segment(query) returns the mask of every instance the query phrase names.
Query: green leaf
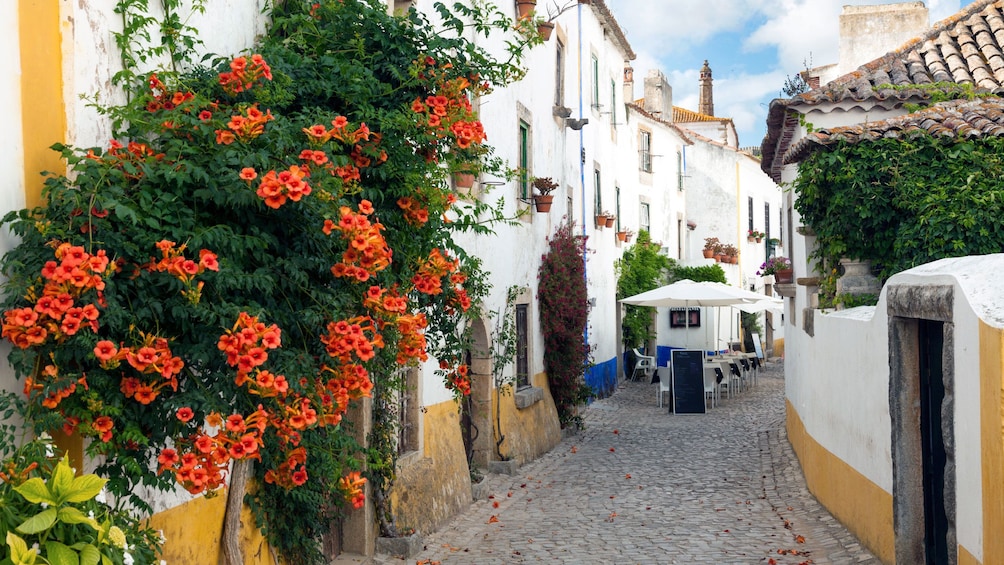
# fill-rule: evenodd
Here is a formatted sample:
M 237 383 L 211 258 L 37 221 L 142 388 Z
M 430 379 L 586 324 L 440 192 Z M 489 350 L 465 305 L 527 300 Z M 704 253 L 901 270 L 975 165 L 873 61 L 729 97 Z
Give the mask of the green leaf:
M 76 552 L 62 543 L 57 541 L 50 541 L 45 543 L 46 551 L 46 557 L 51 565 L 79 565 L 79 559 Z
M 54 505 L 57 503 L 42 479 L 35 477 L 14 488 L 14 490 L 23 496 L 27 501 L 35 504 L 44 503 Z
M 53 472 L 48 484 L 52 496 L 58 504 L 62 502 L 73 481 L 73 472 L 69 465 L 68 457 L 64 456 L 57 465 Z
M 12 551 L 10 556 L 13 562 L 17 564 L 26 563 L 31 563 L 35 560 L 32 557 L 31 561 L 26 561 L 29 551 L 28 546 L 24 540 L 12 532 L 8 531 L 6 537 L 6 542 Z M 35 553 L 33 549 L 31 553 Z
M 80 550 L 80 565 L 97 565 L 103 556 L 100 553 L 93 545 L 87 545 Z
M 49 508 L 26 520 L 15 528 L 20 532 L 26 534 L 35 534 L 44 531 L 49 528 L 55 523 L 57 516 L 57 510 L 54 508 Z
M 67 506 L 58 509 L 58 520 L 63 523 L 68 524 L 87 523 L 93 526 L 94 521 L 78 509 L 74 507 Z
M 97 496 L 108 480 L 99 477 L 93 474 L 87 474 L 73 479 L 70 487 L 66 493 L 64 500 L 67 502 L 83 502 L 91 499 Z

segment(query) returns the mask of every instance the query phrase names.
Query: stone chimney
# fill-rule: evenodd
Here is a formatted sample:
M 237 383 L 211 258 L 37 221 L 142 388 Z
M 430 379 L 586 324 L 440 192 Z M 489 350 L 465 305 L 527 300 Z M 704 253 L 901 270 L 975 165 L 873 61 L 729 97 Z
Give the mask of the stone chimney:
M 699 100 L 698 113 L 709 116 L 714 116 L 713 90 L 712 81 L 713 83 L 712 72 L 706 59 L 700 71 L 699 88 Z
M 840 37 L 837 76 L 841 76 L 901 46 L 909 40 L 925 33 L 929 27 L 929 16 L 927 7 L 920 1 L 889 4 L 869 6 L 844 6 L 839 19 L 839 27 Z
M 673 116 L 673 110 L 672 89 L 663 73 L 657 69 L 653 69 L 648 72 L 644 82 L 644 107 L 645 111 L 657 116 L 664 121 L 668 122 L 672 122 Z
M 629 63 L 625 63 L 623 74 L 623 102 L 628 105 L 634 101 L 634 92 L 633 69 Z

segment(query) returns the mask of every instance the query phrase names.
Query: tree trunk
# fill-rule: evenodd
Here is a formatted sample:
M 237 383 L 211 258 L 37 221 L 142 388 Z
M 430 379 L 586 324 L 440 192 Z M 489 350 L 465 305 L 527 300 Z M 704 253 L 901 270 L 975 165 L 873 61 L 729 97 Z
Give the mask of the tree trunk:
M 252 464 L 250 460 L 244 459 L 234 461 L 232 466 L 225 513 L 222 544 L 225 565 L 244 565 L 240 545 L 241 513 L 243 506 L 243 501 Z

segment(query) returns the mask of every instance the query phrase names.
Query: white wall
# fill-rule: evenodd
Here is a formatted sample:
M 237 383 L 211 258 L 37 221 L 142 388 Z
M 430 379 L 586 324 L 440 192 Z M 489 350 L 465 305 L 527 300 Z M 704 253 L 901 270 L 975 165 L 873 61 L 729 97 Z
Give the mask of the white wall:
M 877 306 L 827 313 L 817 310 L 814 316 L 814 338 L 800 329 L 791 329 L 786 340 L 785 378 L 787 399 L 796 411 L 807 432 L 816 442 L 886 491 L 892 493 L 891 420 L 889 406 L 889 361 L 886 289 L 892 285 L 948 285 L 954 287 L 954 418 L 956 473 L 956 529 L 959 543 L 981 560 L 983 543 L 983 507 L 980 413 L 980 358 L 979 325 L 981 319 L 993 327 L 1004 327 L 1004 312 L 998 300 L 1004 292 L 1004 284 L 997 275 L 1004 266 L 1004 254 L 941 260 L 897 274 L 888 281 Z
M 9 78 L 0 82 L 0 106 L 6 109 L 6 130 L 13 134 L 0 136 L 0 170 L 5 171 L 0 180 L 0 216 L 10 211 L 25 208 L 24 176 L 23 172 L 24 148 L 21 136 L 22 126 L 21 83 L 20 52 L 18 26 L 18 6 L 16 2 L 0 3 L 0 50 L 8 55 L 0 59 L 0 76 Z M 17 384 L 12 371 L 6 363 L 0 363 L 0 388 L 16 391 L 20 388 Z M 14 238 L 4 229 L 0 234 L 0 253 L 5 253 L 14 246 Z M 0 357 L 6 359 L 11 347 L 5 340 L 0 347 Z
M 122 31 L 122 16 L 113 12 L 118 0 L 90 0 L 86 2 L 62 2 L 60 16 L 63 32 L 64 86 L 68 129 L 67 140 L 69 144 L 84 147 L 106 147 L 111 137 L 111 123 L 88 104 L 95 100 L 102 105 L 121 104 L 125 101 L 124 93 L 112 85 L 111 80 L 114 74 L 122 69 L 121 56 L 112 34 Z M 223 56 L 234 56 L 250 48 L 257 37 L 264 33 L 266 20 L 261 13 L 266 0 L 215 0 L 207 3 L 206 14 L 187 12 L 180 13 L 181 18 L 200 31 L 197 35 L 205 44 L 197 49 L 197 54 L 214 53 Z M 150 17 L 162 18 L 160 3 L 152 2 L 150 6 Z M 148 70 L 152 71 L 167 65 L 167 60 L 149 62 Z M 158 30 L 150 29 L 151 36 L 159 39 Z

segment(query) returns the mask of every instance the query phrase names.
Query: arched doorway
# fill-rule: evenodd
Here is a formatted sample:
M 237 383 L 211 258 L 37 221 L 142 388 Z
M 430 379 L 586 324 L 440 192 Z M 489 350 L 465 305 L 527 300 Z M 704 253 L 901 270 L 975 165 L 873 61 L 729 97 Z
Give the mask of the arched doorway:
M 460 424 L 467 458 L 470 468 L 486 469 L 492 450 L 491 405 L 491 351 L 489 333 L 484 320 L 480 317 L 473 320 L 471 326 L 471 346 L 465 355 L 471 382 L 471 393 L 461 404 Z

